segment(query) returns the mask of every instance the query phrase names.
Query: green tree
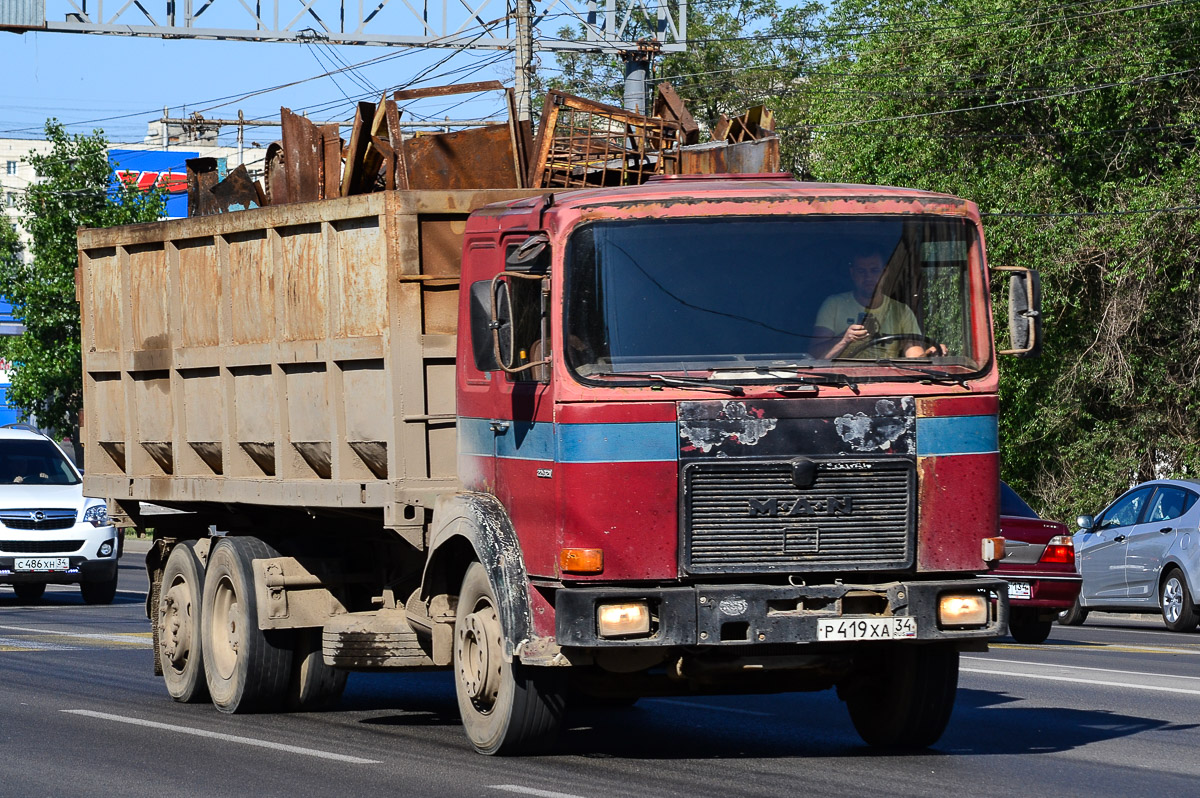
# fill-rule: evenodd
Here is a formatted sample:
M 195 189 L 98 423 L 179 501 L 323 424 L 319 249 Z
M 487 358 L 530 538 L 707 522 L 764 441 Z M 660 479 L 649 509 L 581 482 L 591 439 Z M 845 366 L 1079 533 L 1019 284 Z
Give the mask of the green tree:
M 143 193 L 130 184 L 110 190 L 110 167 L 107 155 L 108 144 L 101 130 L 89 135 L 69 135 L 59 121 L 51 119 L 45 124 L 45 137 L 53 145 L 49 153 L 28 158 L 37 176 L 17 204 L 31 238 L 32 263 L 0 250 L 0 284 L 13 306 L 14 316 L 24 321 L 25 333 L 7 342 L 7 356 L 14 366 L 9 397 L 25 418 L 36 416 L 39 425 L 58 435 L 77 435 L 82 397 L 82 386 L 79 307 L 75 300 L 76 230 L 81 227 L 102 227 L 157 220 L 164 211 L 164 193 L 158 189 Z
M 1101 0 L 1082 4 L 1039 5 L 1009 0 L 841 0 L 823 28 L 823 62 L 795 92 L 779 97 L 780 104 L 804 109 L 802 163 L 819 179 L 909 186 L 951 193 L 976 201 L 982 210 L 991 262 L 1037 268 L 1043 273 L 1047 346 L 1041 360 L 1001 362 L 1001 433 L 1004 476 L 1038 508 L 1061 518 L 1092 511 L 1132 482 L 1163 474 L 1196 474 L 1200 467 L 1200 272 L 1200 217 L 1195 189 L 1200 170 L 1195 134 L 1200 105 L 1200 17 L 1176 7 Z

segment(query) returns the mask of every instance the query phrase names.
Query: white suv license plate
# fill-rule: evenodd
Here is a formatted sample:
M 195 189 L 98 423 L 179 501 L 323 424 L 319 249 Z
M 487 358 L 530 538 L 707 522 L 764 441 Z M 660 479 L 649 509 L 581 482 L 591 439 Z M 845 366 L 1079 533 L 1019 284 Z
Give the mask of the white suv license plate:
M 48 558 L 18 558 L 14 560 L 14 571 L 21 572 L 43 572 L 66 571 L 69 567 L 69 558 L 63 557 L 52 557 Z
M 874 640 L 885 640 L 915 638 L 917 634 L 916 618 L 898 616 L 885 618 L 846 618 L 826 620 L 819 620 L 817 624 L 817 639 L 833 641 Z
M 1009 581 L 1007 590 L 1009 599 L 1031 599 L 1031 583 L 1024 581 Z

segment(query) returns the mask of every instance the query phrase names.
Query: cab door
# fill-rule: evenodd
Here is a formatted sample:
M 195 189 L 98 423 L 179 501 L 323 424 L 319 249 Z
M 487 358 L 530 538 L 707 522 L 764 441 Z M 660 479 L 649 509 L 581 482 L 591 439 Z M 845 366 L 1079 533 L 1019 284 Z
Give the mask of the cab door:
M 1109 602 L 1119 603 L 1128 597 L 1128 582 L 1126 574 L 1127 541 L 1131 532 L 1138 522 L 1153 491 L 1150 486 L 1133 490 L 1117 500 L 1097 519 L 1092 529 L 1075 536 L 1079 567 L 1083 580 L 1084 601 L 1090 606 Z

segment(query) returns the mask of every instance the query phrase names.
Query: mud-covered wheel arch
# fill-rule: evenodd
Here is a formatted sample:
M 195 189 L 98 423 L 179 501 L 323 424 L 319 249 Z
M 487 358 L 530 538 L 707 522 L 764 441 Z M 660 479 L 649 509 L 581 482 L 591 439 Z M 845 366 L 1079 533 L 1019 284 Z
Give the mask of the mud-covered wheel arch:
M 429 555 L 422 579 L 419 598 L 433 623 L 452 627 L 459 587 L 471 563 L 478 562 L 483 568 L 496 595 L 497 610 L 504 633 L 504 653 L 510 658 L 521 642 L 529 637 L 531 629 L 528 579 L 518 539 L 505 509 L 493 495 L 483 493 L 461 492 L 440 498 L 434 514 L 434 528 L 430 538 Z M 450 640 L 434 633 L 434 660 L 442 663 L 441 655 L 450 653 L 449 649 L 442 651 L 438 640 Z

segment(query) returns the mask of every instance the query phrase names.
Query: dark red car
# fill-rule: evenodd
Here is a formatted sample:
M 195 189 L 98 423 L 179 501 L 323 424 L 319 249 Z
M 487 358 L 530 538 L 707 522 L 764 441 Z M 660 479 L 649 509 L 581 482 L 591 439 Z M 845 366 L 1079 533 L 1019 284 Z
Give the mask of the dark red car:
M 1053 622 L 1061 611 L 1071 608 L 1083 582 L 1076 568 L 1073 540 L 1066 525 L 1042 519 L 1003 481 L 1000 485 L 1000 531 L 1005 541 L 1005 556 L 990 573 L 1007 580 L 1010 603 L 1010 634 L 1019 643 L 1041 643 L 1048 637 Z

